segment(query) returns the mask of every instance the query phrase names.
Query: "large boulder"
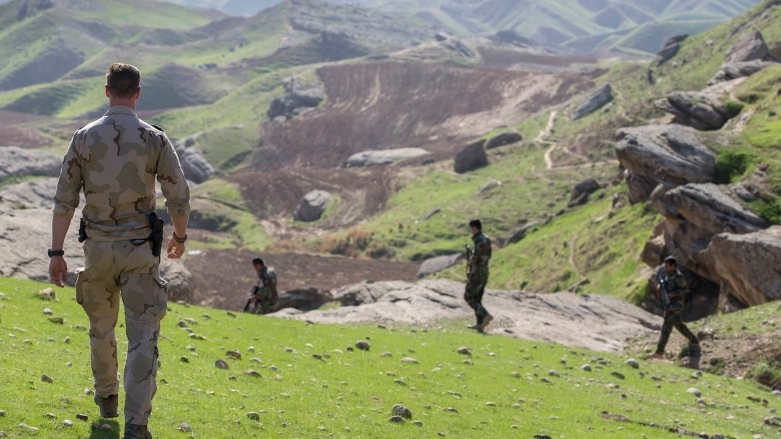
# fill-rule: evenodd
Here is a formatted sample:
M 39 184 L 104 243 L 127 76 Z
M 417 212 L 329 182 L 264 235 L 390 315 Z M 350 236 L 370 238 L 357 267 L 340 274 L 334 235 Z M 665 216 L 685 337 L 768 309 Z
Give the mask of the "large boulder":
M 169 259 L 163 256 L 160 260 L 160 264 L 159 268 L 161 277 L 168 282 L 168 297 L 169 301 L 178 301 L 182 300 L 192 304 L 194 289 L 194 281 L 191 273 L 180 260 L 174 259 Z
M 12 146 L 0 147 L 0 180 L 14 177 L 25 176 L 58 176 L 62 167 L 63 157 L 52 153 L 37 150 L 20 148 Z
M 313 190 L 306 194 L 301 200 L 294 214 L 294 219 L 298 221 L 311 222 L 319 220 L 331 199 L 331 195 L 329 192 L 321 190 Z
M 326 97 L 323 84 L 317 83 L 303 84 L 297 76 L 284 79 L 283 83 L 284 93 L 273 100 L 267 113 L 268 118 L 273 120 L 281 116 L 289 119 L 304 112 L 317 107 Z
M 195 146 L 202 133 L 197 133 L 184 139 L 174 142 L 174 148 L 179 158 L 186 179 L 195 183 L 201 183 L 212 177 L 216 172 L 215 168 L 207 161 L 200 150 Z
M 710 86 L 740 78 L 748 77 L 768 67 L 779 64 L 772 61 L 753 60 L 755 61 L 726 64 L 706 83 Z
M 332 301 L 333 298 L 330 292 L 311 287 L 309 288 L 304 288 L 289 290 L 279 296 L 276 309 L 279 310 L 286 308 L 294 308 L 303 311 L 307 311 L 317 309 L 323 305 Z
M 439 256 L 427 259 L 422 262 L 417 274 L 417 278 L 421 278 L 444 270 L 456 264 L 463 256 L 460 252 L 455 254 Z
M 770 65 L 779 63 L 772 55 L 759 30 L 742 35 L 739 39 L 728 51 L 723 65 L 721 69 L 708 83 L 709 85 L 751 75 Z
M 594 92 L 576 109 L 572 117 L 572 121 L 580 119 L 594 112 L 613 100 L 612 92 L 612 88 L 610 84 L 606 84 Z
M 645 200 L 659 183 L 672 187 L 689 183 L 705 183 L 714 181 L 716 173 L 716 156 L 698 138 L 694 129 L 678 125 L 659 125 L 620 129 L 617 134 L 619 141 L 616 146 L 619 162 L 629 173 L 632 178 L 627 178 L 630 189 L 630 200 L 634 203 Z
M 728 120 L 738 114 L 739 110 L 725 105 L 718 94 L 707 92 L 684 92 L 678 91 L 670 94 L 667 98 L 656 101 L 654 106 L 675 116 L 673 123 L 690 126 L 698 130 L 717 130 L 723 127 Z
M 455 172 L 460 173 L 465 173 L 488 165 L 487 155 L 484 147 L 485 143 L 485 140 L 481 140 L 471 144 L 462 150 L 456 155 L 454 167 Z
M 522 141 L 522 134 L 515 132 L 511 131 L 496 135 L 488 140 L 485 146 L 486 149 L 491 149 L 510 144 L 516 143 Z
M 349 157 L 346 164 L 347 167 L 360 167 L 376 165 L 384 165 L 399 161 L 427 155 L 430 153 L 422 148 L 397 148 L 399 149 L 377 150 L 365 151 L 354 154 Z
M 663 46 L 657 54 L 657 59 L 656 63 L 658 67 L 673 58 L 679 52 L 680 48 L 680 43 L 684 41 L 688 36 L 688 34 L 683 34 L 681 35 L 673 36 L 666 41 Z
M 781 226 L 773 226 L 767 229 L 747 234 L 739 234 L 725 233 L 716 235 L 712 240 L 705 253 L 705 259 L 713 266 L 713 270 L 719 274 L 723 286 L 744 305 L 751 306 L 760 305 L 769 301 L 781 299 L 781 232 Z
M 394 281 L 376 282 L 366 281 L 361 283 L 344 286 L 332 293 L 334 300 L 339 302 L 343 306 L 358 306 L 375 302 L 387 293 L 391 291 L 408 287 L 409 283 L 401 281 Z
M 588 201 L 589 195 L 602 187 L 596 179 L 590 178 L 582 181 L 575 186 L 571 195 L 568 207 L 572 207 L 584 204 Z

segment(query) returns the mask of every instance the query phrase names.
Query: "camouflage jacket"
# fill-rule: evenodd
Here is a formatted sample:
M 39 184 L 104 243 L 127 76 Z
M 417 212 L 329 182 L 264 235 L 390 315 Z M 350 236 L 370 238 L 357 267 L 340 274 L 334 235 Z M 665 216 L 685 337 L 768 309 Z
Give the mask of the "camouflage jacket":
M 471 257 L 468 262 L 470 267 L 469 274 L 474 273 L 488 269 L 488 265 L 492 252 L 490 239 L 484 234 L 481 232 L 472 237 L 473 243 L 473 247 Z
M 258 272 L 259 281 L 258 284 L 258 296 L 263 297 L 277 297 L 277 276 L 273 267 L 264 267 Z
M 87 225 L 88 236 L 95 241 L 115 241 L 147 238 L 151 230 L 147 216 L 156 210 L 156 196 L 155 179 L 159 180 L 169 213 L 174 216 L 184 216 L 190 212 L 189 190 L 177 155 L 171 143 L 163 131 L 141 120 L 131 108 L 126 106 L 114 106 L 101 118 L 81 128 L 74 134 L 64 159 L 54 201 L 53 214 L 72 218 L 79 203 L 79 192 L 83 190 L 86 202 L 82 215 Z
M 672 273 L 668 273 L 664 267 L 661 267 L 659 272 L 660 278 L 664 281 L 667 293 L 670 299 L 682 299 L 688 291 L 688 287 L 682 273 L 677 269 Z

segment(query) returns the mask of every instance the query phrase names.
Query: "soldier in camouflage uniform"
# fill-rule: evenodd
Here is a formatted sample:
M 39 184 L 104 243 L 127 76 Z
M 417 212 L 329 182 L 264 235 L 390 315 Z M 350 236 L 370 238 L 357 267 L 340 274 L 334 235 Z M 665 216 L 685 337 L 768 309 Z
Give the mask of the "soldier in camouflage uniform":
M 664 316 L 664 321 L 655 353 L 651 355 L 651 359 L 663 359 L 666 345 L 674 326 L 685 337 L 689 340 L 690 366 L 697 368 L 701 351 L 698 339 L 681 320 L 684 309 L 685 294 L 689 291 L 683 275 L 677 267 L 677 260 L 669 255 L 664 261 L 664 265 L 659 270 L 657 279 L 664 283 L 664 288 L 659 284 L 659 294 L 666 294 L 669 299 L 669 303 L 665 305 Z
M 79 129 L 74 135 L 65 156 L 54 201 L 49 275 L 52 281 L 62 288 L 68 275 L 63 246 L 72 216 L 79 204 L 79 192 L 83 190 L 86 200 L 82 213 L 87 238 L 84 242 L 85 266 L 77 270 L 76 297 L 90 320 L 89 333 L 96 402 L 103 417 L 117 417 L 119 385 L 117 341 L 115 334 L 121 296 L 124 306 L 128 350 L 124 373 L 125 402 L 124 406 L 125 426 L 123 439 L 151 439 L 152 435 L 147 426 L 152 409 L 152 399 L 156 391 L 160 323 L 167 310 L 167 284 L 159 275 L 159 256 L 154 256 L 150 242 L 152 235 L 149 216 L 156 208 L 155 178 L 159 181 L 174 228 L 166 249 L 168 258 L 178 259 L 184 254 L 189 209 L 189 191 L 178 157 L 163 130 L 139 119 L 135 112 L 136 101 L 140 96 L 140 73 L 135 67 L 117 62 L 107 70 L 105 92 L 111 107 L 103 117 Z
M 467 262 L 467 282 L 465 290 L 464 299 L 475 312 L 477 323 L 468 327 L 471 329 L 475 329 L 482 332 L 493 318 L 482 305 L 482 299 L 489 275 L 489 261 L 491 257 L 491 241 L 482 231 L 481 221 L 478 219 L 469 222 L 470 230 L 472 234 L 473 246 L 471 250 L 471 254 Z
M 250 311 L 255 314 L 266 314 L 275 311 L 278 299 L 277 286 L 277 277 L 273 268 L 265 266 L 264 261 L 260 258 L 255 258 L 252 262 L 254 268 L 257 272 L 259 280 L 251 299 L 252 303 L 252 307 Z

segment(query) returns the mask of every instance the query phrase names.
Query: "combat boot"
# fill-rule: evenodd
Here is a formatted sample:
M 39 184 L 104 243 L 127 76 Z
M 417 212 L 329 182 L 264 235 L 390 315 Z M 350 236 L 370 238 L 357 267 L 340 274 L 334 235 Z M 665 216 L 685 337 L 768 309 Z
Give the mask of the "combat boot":
M 664 353 L 660 352 L 655 352 L 655 353 L 649 356 L 648 359 L 651 360 L 660 360 L 658 359 L 664 360 L 665 358 Z
M 95 394 L 93 399 L 96 405 L 98 405 L 100 410 L 100 416 L 103 418 L 115 418 L 119 416 L 118 409 L 118 395 L 111 395 L 105 398 L 103 398 Z
M 124 433 L 122 439 L 154 439 L 151 432 L 146 425 L 126 424 L 125 425 Z
M 490 314 L 486 314 L 482 322 L 477 329 L 479 330 L 477 331 L 483 332 L 486 326 L 493 320 L 493 316 Z

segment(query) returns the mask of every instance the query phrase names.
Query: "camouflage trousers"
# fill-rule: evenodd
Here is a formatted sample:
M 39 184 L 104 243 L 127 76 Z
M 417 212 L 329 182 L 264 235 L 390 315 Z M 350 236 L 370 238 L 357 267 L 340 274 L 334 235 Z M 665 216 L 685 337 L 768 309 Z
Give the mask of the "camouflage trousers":
M 256 314 L 267 314 L 274 311 L 277 305 L 278 297 L 275 295 L 259 293 L 256 297 L 249 312 Z
M 487 282 L 489 274 L 487 269 L 483 269 L 469 275 L 466 285 L 464 296 L 464 298 L 468 305 L 474 310 L 478 324 L 482 324 L 484 318 L 488 313 L 481 303 Z
M 672 328 L 676 328 L 682 335 L 688 339 L 690 347 L 699 348 L 699 341 L 683 322 L 682 317 L 684 306 L 683 301 L 673 300 L 668 306 L 664 314 L 664 320 L 656 351 L 658 353 L 664 353 L 666 345 L 672 332 Z
M 78 303 L 83 307 L 90 321 L 89 333 L 91 352 L 91 363 L 96 394 L 101 397 L 118 395 L 119 383 L 117 341 L 115 330 L 118 320 L 120 297 L 124 305 L 125 323 L 128 342 L 127 358 L 124 370 L 124 385 L 125 395 L 124 414 L 126 423 L 147 425 L 152 409 L 152 399 L 157 391 L 156 378 L 158 363 L 158 349 L 157 344 L 160 331 L 160 323 L 167 310 L 167 283 L 159 277 L 159 258 L 153 255 L 148 242 L 135 247 L 130 241 L 98 242 L 88 239 L 83 245 L 86 266 L 77 270 L 76 294 Z

